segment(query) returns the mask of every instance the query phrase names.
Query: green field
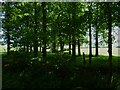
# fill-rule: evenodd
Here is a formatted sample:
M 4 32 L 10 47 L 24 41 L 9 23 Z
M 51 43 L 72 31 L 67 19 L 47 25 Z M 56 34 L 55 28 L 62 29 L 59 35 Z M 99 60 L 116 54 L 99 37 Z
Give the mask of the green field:
M 97 49 L 99 50 L 99 55 L 109 56 L 108 55 L 108 51 L 107 53 L 108 48 L 101 48 Z M 111 48 L 113 49 L 112 52 L 113 56 L 120 56 L 120 51 L 119 53 L 120 49 L 120 48 Z M 83 53 L 88 54 L 89 54 L 89 48 L 81 48 L 81 53 L 85 52 Z M 0 52 L 6 52 L 7 51 L 5 46 L 1 46 L 0 44 Z M 95 48 L 92 48 L 92 52 L 94 56 L 95 54 Z M 78 51 L 76 47 L 76 54 L 78 54 Z M 15 50 L 13 48 L 10 50 Z M 49 51 L 49 50 L 48 49 L 48 51 Z
M 108 56 L 108 51 L 107 53 L 108 49 L 109 48 L 99 48 L 98 51 L 99 51 L 99 55 L 103 55 Z M 120 48 L 113 48 L 112 52 L 113 56 L 120 56 L 120 52 L 117 51 L 120 51 Z M 87 48 L 83 48 L 82 47 L 81 52 L 86 52 L 84 53 L 89 54 L 89 49 Z M 94 56 L 95 54 L 95 48 L 92 48 L 92 52 Z

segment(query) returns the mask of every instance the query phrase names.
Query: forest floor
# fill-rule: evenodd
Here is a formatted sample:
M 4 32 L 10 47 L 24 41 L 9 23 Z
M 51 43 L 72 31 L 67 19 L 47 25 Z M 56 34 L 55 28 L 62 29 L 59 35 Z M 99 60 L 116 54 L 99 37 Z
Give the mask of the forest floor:
M 39 54 L 40 55 L 38 61 L 35 62 L 31 55 L 31 54 L 20 52 L 12 52 L 12 53 L 9 57 L 4 54 L 1 56 L 3 56 L 2 61 L 3 65 L 2 74 L 3 72 L 2 78 L 3 76 L 3 81 L 2 86 L 3 84 L 3 89 L 6 88 L 21 88 L 19 89 L 28 88 L 41 88 L 45 90 L 49 89 L 50 88 L 69 88 L 69 90 L 89 90 L 97 88 L 109 88 L 112 90 L 120 90 L 120 57 L 116 56 L 113 56 L 113 65 L 112 69 L 108 67 L 110 66 L 109 65 L 108 56 L 103 56 L 101 55 L 97 57 L 92 57 L 92 63 L 90 68 L 89 63 L 89 58 L 86 54 L 86 63 L 84 64 L 83 58 L 82 56 L 78 56 L 76 57 L 76 61 L 71 60 L 71 56 L 64 54 L 63 55 L 52 53 L 47 53 L 47 58 L 46 63 L 42 62 L 41 59 L 41 55 Z

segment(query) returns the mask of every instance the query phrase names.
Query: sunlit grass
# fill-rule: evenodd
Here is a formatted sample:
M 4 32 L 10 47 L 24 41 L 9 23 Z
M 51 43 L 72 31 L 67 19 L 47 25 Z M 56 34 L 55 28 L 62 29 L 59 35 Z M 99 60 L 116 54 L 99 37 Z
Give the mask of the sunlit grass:
M 107 55 L 109 55 L 108 52 L 108 48 L 99 48 L 98 51 L 99 55 L 109 56 Z M 120 56 L 120 51 L 119 53 L 120 49 L 120 48 L 112 48 L 112 55 L 115 56 Z M 85 54 L 89 54 L 89 48 L 81 48 L 81 53 L 82 55 L 84 51 Z M 7 52 L 7 50 L 6 46 L 1 46 L 0 44 L 0 52 Z M 18 47 L 16 48 L 12 48 L 9 50 L 14 50 L 12 51 L 17 50 L 20 48 Z M 92 48 L 92 54 L 95 55 L 95 48 Z M 76 46 L 76 55 L 78 55 L 78 51 Z M 47 49 L 47 51 L 50 51 L 50 49 Z M 38 49 L 39 51 L 39 46 Z M 64 51 L 67 52 L 69 51 Z

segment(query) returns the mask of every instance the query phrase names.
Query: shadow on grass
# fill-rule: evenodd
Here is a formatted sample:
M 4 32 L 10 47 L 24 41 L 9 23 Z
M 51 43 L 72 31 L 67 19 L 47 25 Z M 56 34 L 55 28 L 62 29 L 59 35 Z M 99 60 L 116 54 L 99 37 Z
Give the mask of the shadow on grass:
M 20 89 L 27 88 L 40 88 L 44 89 L 53 88 L 68 88 L 71 90 L 75 90 L 78 88 L 81 90 L 80 88 L 82 88 L 84 90 L 88 90 L 91 88 L 110 88 L 109 82 L 109 65 L 108 56 L 103 56 L 93 57 L 92 60 L 92 64 L 90 69 L 89 66 L 89 59 L 86 55 L 86 65 L 83 64 L 83 60 L 82 56 L 76 58 L 76 62 L 71 61 L 71 56 L 70 56 L 67 54 L 64 55 L 64 53 L 62 56 L 58 54 L 48 53 L 47 59 L 46 63 L 42 63 L 41 61 L 36 61 L 39 62 L 35 64 L 31 63 L 32 56 L 28 56 L 32 54 L 21 53 L 17 52 L 19 53 L 12 53 L 10 57 L 9 55 L 9 60 L 6 59 L 7 55 L 3 55 L 3 88 L 22 88 Z M 120 86 L 120 81 L 119 83 L 120 77 L 119 79 L 120 74 L 117 70 L 118 67 L 119 69 L 120 64 L 118 60 L 120 57 L 114 56 L 113 57 L 113 68 L 114 66 L 112 77 L 112 86 L 111 88 L 117 90 Z M 40 54 L 39 59 L 41 56 Z

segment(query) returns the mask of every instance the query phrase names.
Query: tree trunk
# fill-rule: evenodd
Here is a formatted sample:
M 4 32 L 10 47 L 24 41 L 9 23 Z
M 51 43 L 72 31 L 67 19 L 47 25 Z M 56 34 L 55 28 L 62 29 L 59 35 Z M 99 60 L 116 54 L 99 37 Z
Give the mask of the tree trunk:
M 86 64 L 85 57 L 85 53 L 83 51 L 83 58 L 84 66 Z
M 62 40 L 62 50 L 64 50 L 64 42 Z
M 89 17 L 89 64 L 91 67 L 92 54 L 92 40 L 91 29 L 91 25 L 92 15 L 91 8 L 92 2 L 89 9 L 90 16 Z
M 97 17 L 96 20 L 96 55 L 94 56 L 98 56 L 98 14 L 95 16 Z M 98 12 L 98 3 L 97 5 L 97 14 Z
M 37 2 L 34 2 L 35 9 L 34 7 L 35 11 L 34 12 L 35 15 L 34 16 L 35 23 L 34 30 L 34 57 L 37 57 L 38 55 L 38 39 L 37 35 L 38 37 L 37 33 L 38 35 L 37 30 L 37 7 L 36 9 Z
M 107 3 L 108 13 L 107 12 L 108 16 L 108 31 L 109 29 L 108 36 L 108 47 L 109 59 L 110 65 L 112 68 L 112 33 L 111 35 L 112 31 L 112 19 L 111 14 L 110 3 Z
M 25 43 L 23 47 L 25 53 L 26 50 L 25 45 Z
M 91 66 L 92 54 L 92 44 L 91 31 L 91 25 L 90 23 L 89 30 L 89 63 Z
M 62 40 L 62 36 L 60 31 L 60 51 L 63 51 L 64 47 L 64 42 Z
M 9 55 L 10 51 L 10 38 L 9 29 L 7 29 L 7 55 Z
M 109 72 L 108 81 L 110 89 L 112 86 L 112 81 L 111 83 L 112 77 L 112 33 L 111 35 L 112 31 L 112 22 L 111 9 L 110 7 L 111 3 L 107 2 L 109 3 L 105 3 L 106 9 L 107 7 L 106 14 L 107 18 L 108 32 L 108 46 L 109 60 L 109 66 L 110 64 Z
M 42 53 L 42 49 L 41 48 L 42 48 L 40 44 L 40 53 L 41 51 Z
M 72 55 L 74 60 L 75 60 L 76 54 L 76 43 L 75 36 L 73 34 L 72 41 Z
M 32 52 L 32 45 L 30 45 L 30 52 Z
M 27 45 L 27 54 L 29 51 L 29 45 Z
M 78 56 L 81 56 L 80 49 L 80 40 L 78 38 Z
M 106 9 L 108 10 L 105 9 L 105 11 L 106 17 L 105 17 L 107 21 L 108 31 L 108 49 L 109 59 L 110 67 L 112 67 L 112 33 L 111 35 L 112 31 L 112 18 L 111 14 L 110 3 L 103 3 L 105 4 L 105 8 L 108 8 Z
M 46 3 L 44 2 L 42 2 L 42 7 L 43 19 L 43 23 L 42 21 L 43 27 L 43 60 L 45 63 L 46 59 L 46 10 L 45 6 L 46 8 Z
M 56 49 L 56 45 L 55 41 L 53 42 L 52 53 L 55 53 Z
M 71 34 L 69 37 L 69 55 L 71 55 Z
M 72 56 L 74 61 L 76 61 L 76 41 L 75 36 L 76 28 L 76 24 L 74 23 L 76 23 L 75 19 L 76 15 L 76 2 L 75 2 L 73 3 L 72 4 L 73 9 L 72 14 L 72 21 L 73 19 L 72 26 L 73 31 L 72 36 Z
M 39 52 L 42 52 L 42 42 L 40 40 Z
M 7 55 L 9 55 L 10 51 L 10 28 L 9 30 L 10 27 L 8 22 L 7 34 Z M 9 10 L 7 14 L 6 12 L 6 16 L 9 17 Z M 8 3 L 8 8 L 9 6 L 9 1 Z
M 96 27 L 96 55 L 94 56 L 98 56 L 98 31 Z

